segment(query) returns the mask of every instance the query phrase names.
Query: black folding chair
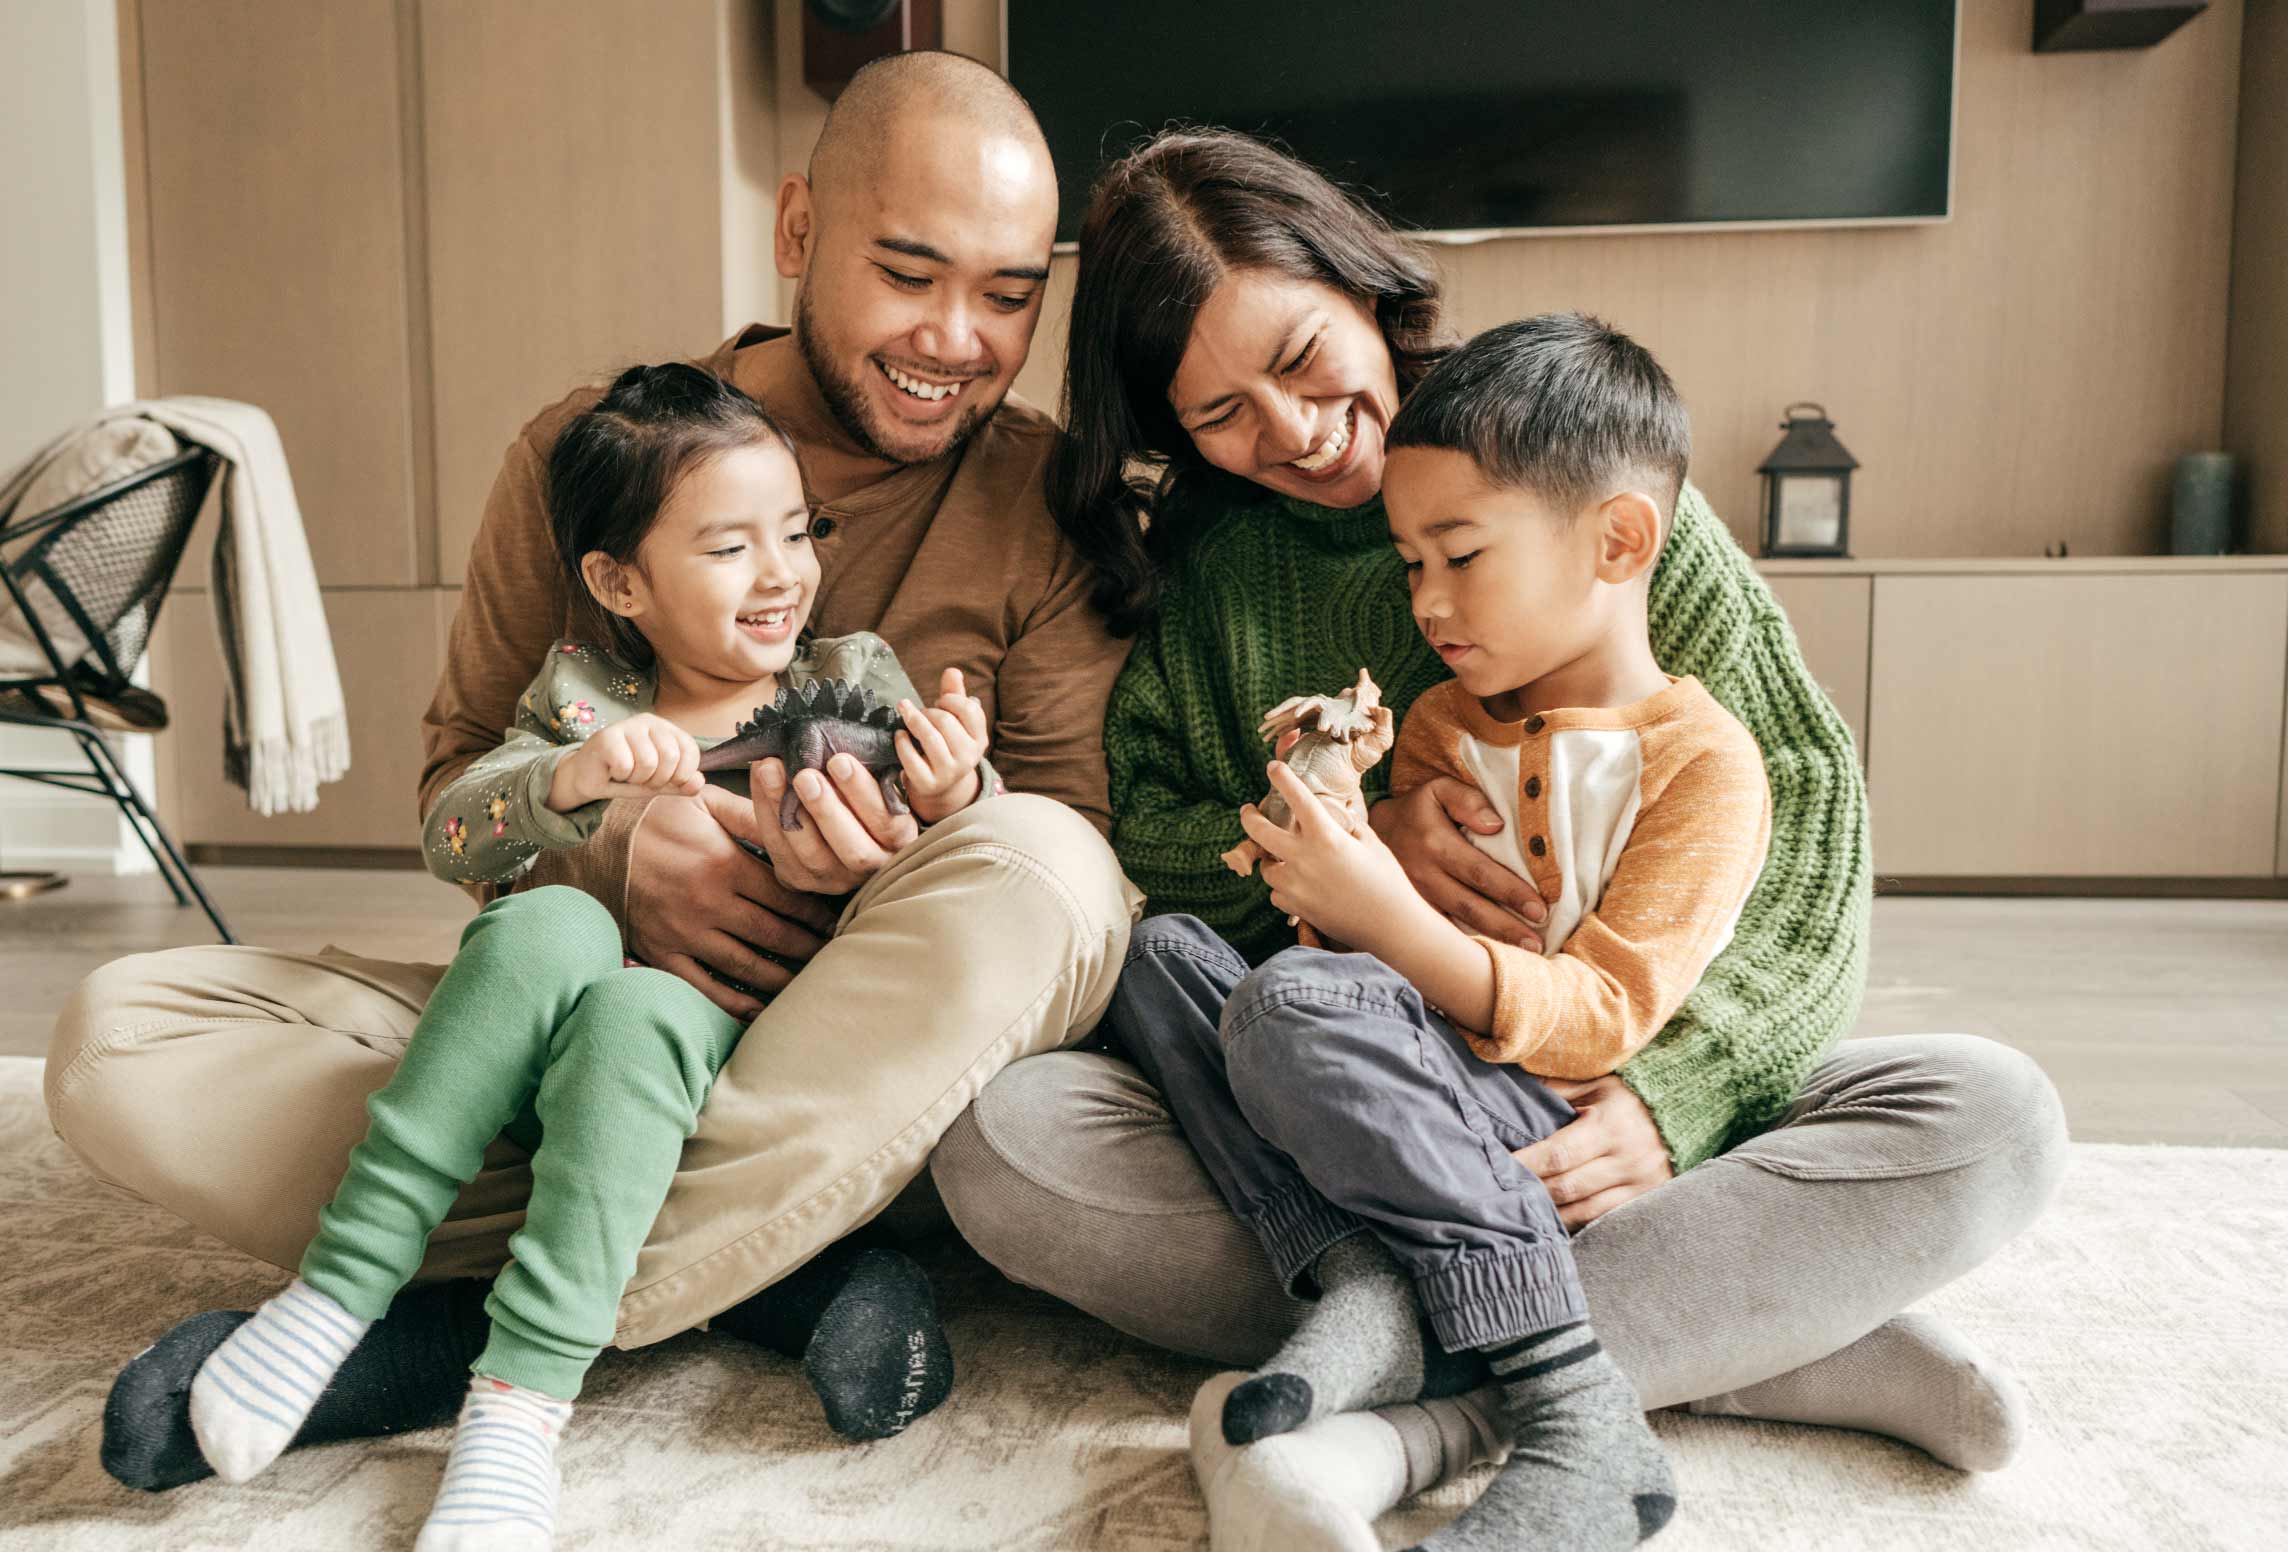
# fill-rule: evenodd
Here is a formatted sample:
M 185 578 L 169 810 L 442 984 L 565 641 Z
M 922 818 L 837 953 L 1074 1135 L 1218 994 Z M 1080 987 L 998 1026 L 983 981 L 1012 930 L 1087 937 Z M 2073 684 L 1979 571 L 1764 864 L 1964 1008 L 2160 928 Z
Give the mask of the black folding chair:
M 121 810 L 182 907 L 195 899 L 226 943 L 237 942 L 175 843 L 127 774 L 105 729 L 96 725 L 89 703 L 151 698 L 131 683 L 199 512 L 220 470 L 221 458 L 207 449 L 193 448 L 61 506 L 0 528 L 0 581 L 47 660 L 49 673 L 0 680 L 0 723 L 58 730 L 74 738 L 87 760 L 88 771 L 0 768 L 0 774 L 107 797 Z M 51 610 L 61 610 L 88 646 L 76 662 L 67 662 L 31 599 L 36 592 Z

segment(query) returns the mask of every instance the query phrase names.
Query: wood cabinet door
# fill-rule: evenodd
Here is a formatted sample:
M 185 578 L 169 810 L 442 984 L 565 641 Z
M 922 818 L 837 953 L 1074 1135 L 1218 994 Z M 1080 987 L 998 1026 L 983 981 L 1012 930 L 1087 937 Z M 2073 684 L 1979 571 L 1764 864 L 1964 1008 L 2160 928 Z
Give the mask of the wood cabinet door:
M 260 817 L 248 807 L 245 793 L 222 778 L 222 678 L 209 594 L 179 591 L 169 597 L 152 654 L 154 688 L 169 702 L 171 726 L 158 736 L 160 797 L 179 842 L 238 846 L 389 847 L 413 853 L 419 848 L 418 781 L 423 758 L 420 720 L 434 693 L 442 659 L 437 589 L 330 591 L 324 601 L 349 713 L 351 768 L 343 780 L 320 787 L 318 808 L 308 813 Z
M 562 5 L 558 0 L 428 0 L 419 8 L 428 288 L 433 358 L 439 580 L 457 585 L 504 451 L 534 413 L 582 385 L 628 366 L 700 355 L 724 338 L 717 11 L 714 0 L 647 0 L 641 4 Z
M 1875 579 L 1868 760 L 1877 872 L 1897 876 L 2219 877 L 2271 875 L 2280 818 L 2284 662 L 2288 664 L 2288 575 L 1884 576 Z
M 150 2 L 139 5 L 140 100 L 147 182 L 148 268 L 155 378 L 147 393 L 214 395 L 259 404 L 280 428 L 318 575 L 325 585 L 411 585 L 421 580 L 416 526 L 403 141 L 396 0 L 234 0 L 198 5 Z M 204 578 L 209 538 L 202 534 L 182 574 Z

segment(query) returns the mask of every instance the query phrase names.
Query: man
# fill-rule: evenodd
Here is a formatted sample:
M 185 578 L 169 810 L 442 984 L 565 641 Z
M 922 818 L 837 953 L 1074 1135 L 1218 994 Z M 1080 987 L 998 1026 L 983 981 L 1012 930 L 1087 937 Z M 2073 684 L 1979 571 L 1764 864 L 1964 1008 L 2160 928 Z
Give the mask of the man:
M 812 621 L 821 634 L 879 631 L 922 683 L 956 666 L 992 717 L 994 764 L 1017 794 L 955 815 L 914 846 L 911 818 L 888 816 L 865 776 L 796 779 L 813 823 L 791 832 L 723 793 L 619 804 L 589 844 L 545 860 L 528 881 L 576 883 L 612 909 L 631 955 L 680 975 L 752 1026 L 721 1075 L 621 1306 L 617 1343 L 642 1346 L 733 1309 L 878 1213 L 921 1170 L 936 1139 L 1003 1064 L 1085 1035 L 1109 998 L 1136 903 L 1108 849 L 1100 713 L 1125 652 L 1089 605 L 1087 572 L 1058 536 L 1041 492 L 1053 423 L 1005 397 L 1028 352 L 1045 288 L 1057 199 L 1046 146 L 1024 102 L 988 69 L 952 55 L 918 53 L 869 66 L 836 103 L 806 175 L 782 183 L 774 243 L 779 272 L 798 281 L 795 330 L 744 329 L 704 363 L 764 402 L 797 439 L 810 485 L 824 577 Z M 101 1176 L 280 1266 L 294 1266 L 439 973 L 439 968 L 217 946 L 130 957 L 92 975 L 61 1014 L 48 1068 L 47 1106 L 59 1132 Z M 542 412 L 510 447 L 486 507 L 437 695 L 425 719 L 424 805 L 513 721 L 513 700 L 555 637 L 587 634 L 552 553 L 542 497 L 547 449 L 593 389 Z M 482 1288 L 467 1282 L 410 1292 L 365 1339 L 299 1440 L 387 1432 L 449 1417 L 465 1379 Z M 129 1365 L 107 1411 L 105 1464 L 125 1482 L 154 1489 L 208 1474 L 182 1423 L 182 1387 L 237 1317 L 200 1316 Z M 501 1267 L 530 1182 L 519 1151 L 502 1142 L 431 1242 L 425 1277 L 483 1279 Z M 816 1307 L 780 1296 L 724 1322 L 799 1351 Z M 837 957 L 835 978 L 792 975 L 814 953 Z

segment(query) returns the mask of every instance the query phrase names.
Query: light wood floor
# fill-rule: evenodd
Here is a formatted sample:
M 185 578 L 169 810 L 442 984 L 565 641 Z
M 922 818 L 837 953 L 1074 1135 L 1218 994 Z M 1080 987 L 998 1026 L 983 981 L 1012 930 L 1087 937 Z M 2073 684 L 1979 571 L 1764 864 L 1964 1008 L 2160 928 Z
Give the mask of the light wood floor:
M 1962 1030 L 2003 1040 L 2040 1059 L 2063 1093 L 2074 1133 L 2082 1140 L 2288 1147 L 2288 901 L 2170 901 L 1893 897 L 1876 901 L 1874 965 L 1860 1035 Z M 373 957 L 443 961 L 471 909 L 465 896 L 416 872 L 208 867 L 201 874 L 244 941 L 310 951 L 332 942 Z M 83 974 L 114 956 L 156 947 L 209 941 L 202 916 L 175 909 L 156 879 L 78 879 L 64 890 L 0 908 L 0 1054 L 43 1054 L 54 1012 Z

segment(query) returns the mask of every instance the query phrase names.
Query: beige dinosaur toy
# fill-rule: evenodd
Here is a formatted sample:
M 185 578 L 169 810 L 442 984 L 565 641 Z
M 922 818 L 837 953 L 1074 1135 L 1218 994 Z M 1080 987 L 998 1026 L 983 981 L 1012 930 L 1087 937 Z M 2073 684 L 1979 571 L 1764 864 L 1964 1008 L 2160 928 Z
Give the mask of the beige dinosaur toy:
M 1274 743 L 1275 756 L 1290 766 L 1306 787 L 1356 834 L 1366 826 L 1367 816 L 1361 792 L 1361 777 L 1387 754 L 1394 742 L 1394 721 L 1368 671 L 1362 668 L 1354 687 L 1339 695 L 1294 696 L 1271 709 L 1260 722 L 1258 735 Z M 1264 853 L 1252 839 L 1245 839 L 1220 858 L 1237 874 L 1249 877 Z M 1293 818 L 1286 802 L 1275 789 L 1257 805 L 1262 816 L 1283 827 Z

